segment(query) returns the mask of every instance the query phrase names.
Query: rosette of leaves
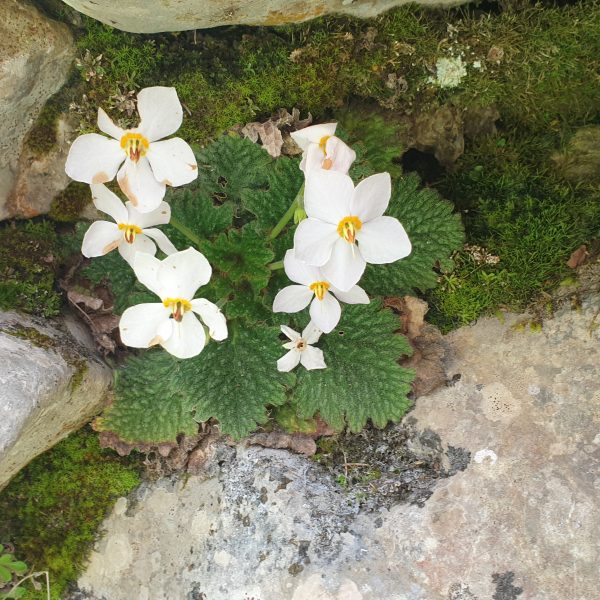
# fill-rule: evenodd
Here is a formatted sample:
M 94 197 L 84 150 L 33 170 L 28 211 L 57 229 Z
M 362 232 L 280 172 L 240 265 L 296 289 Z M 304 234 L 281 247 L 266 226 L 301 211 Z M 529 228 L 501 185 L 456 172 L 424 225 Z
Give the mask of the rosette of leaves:
M 398 217 L 410 235 L 415 249 L 409 258 L 390 266 L 371 266 L 361 283 L 373 298 L 369 305 L 344 306 L 341 322 L 331 334 L 322 336 L 319 345 L 324 351 L 328 369 L 308 372 L 300 367 L 291 373 L 278 373 L 275 362 L 284 352 L 278 324 L 286 323 L 300 331 L 310 320 L 306 311 L 295 315 L 272 314 L 273 295 L 288 282 L 282 270 L 275 268 L 293 242 L 294 220 L 273 240 L 269 234 L 293 202 L 304 182 L 298 159 L 283 157 L 273 159 L 260 146 L 239 137 L 225 136 L 198 153 L 199 179 L 185 188 L 168 192 L 166 200 L 171 204 L 173 220 L 164 230 L 180 251 L 191 245 L 203 252 L 213 267 L 213 277 L 199 295 L 219 304 L 228 320 L 229 336 L 223 343 L 211 342 L 197 358 L 179 361 L 158 348 L 133 354 L 117 372 L 114 402 L 96 422 L 96 429 L 113 432 L 129 444 L 172 442 L 179 433 L 194 434 L 200 422 L 217 419 L 222 432 L 240 438 L 267 420 L 270 407 L 293 406 L 300 420 L 318 415 L 335 428 L 361 429 L 370 418 L 377 427 L 401 418 L 410 405 L 407 396 L 414 373 L 398 365 L 398 360 L 412 352 L 409 342 L 397 332 L 400 324 L 394 314 L 383 308 L 378 296 L 408 294 L 435 286 L 438 270 L 450 268 L 450 254 L 463 243 L 462 225 L 449 204 L 432 191 L 420 189 L 416 177 L 395 177 L 389 214 Z M 137 282 L 130 267 L 116 255 L 94 260 L 82 273 L 94 283 L 107 282 L 114 296 L 117 313 L 152 296 Z

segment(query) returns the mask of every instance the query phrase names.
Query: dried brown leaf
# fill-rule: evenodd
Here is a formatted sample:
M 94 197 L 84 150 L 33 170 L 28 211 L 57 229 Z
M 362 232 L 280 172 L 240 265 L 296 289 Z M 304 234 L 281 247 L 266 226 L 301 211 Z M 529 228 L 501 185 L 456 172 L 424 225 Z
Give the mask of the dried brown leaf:
M 586 245 L 582 245 L 578 248 L 572 252 L 569 259 L 566 264 L 569 268 L 575 269 L 581 265 L 585 263 L 589 255 L 589 253 Z
M 259 433 L 251 435 L 247 440 L 248 445 L 258 445 L 269 448 L 288 449 L 294 452 L 308 456 L 312 456 L 316 453 L 317 447 L 315 442 L 312 436 L 306 434 L 296 433 L 291 434 L 279 431 L 274 431 L 267 433 Z

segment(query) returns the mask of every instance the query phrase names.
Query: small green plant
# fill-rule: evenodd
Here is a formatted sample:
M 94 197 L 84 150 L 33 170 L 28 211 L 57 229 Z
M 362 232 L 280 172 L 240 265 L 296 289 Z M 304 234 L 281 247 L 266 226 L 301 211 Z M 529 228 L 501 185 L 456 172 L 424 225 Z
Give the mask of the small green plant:
M 0 544 L 0 599 L 7 600 L 22 598 L 25 593 L 25 589 L 20 587 L 21 582 L 20 578 L 27 572 L 28 568 L 25 563 L 16 559 L 13 554 L 8 551 L 4 545 Z

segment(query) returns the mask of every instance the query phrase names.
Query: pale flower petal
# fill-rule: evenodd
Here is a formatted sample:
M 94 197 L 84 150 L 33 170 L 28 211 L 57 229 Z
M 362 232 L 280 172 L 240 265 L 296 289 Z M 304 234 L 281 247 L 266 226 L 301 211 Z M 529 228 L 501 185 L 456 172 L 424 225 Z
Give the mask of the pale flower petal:
M 161 287 L 158 281 L 158 272 L 162 261 L 147 253 L 137 253 L 134 257 L 133 266 L 134 271 L 137 278 L 141 283 L 157 295 L 162 298 L 161 291 Z
M 112 180 L 121 164 L 125 159 L 125 155 L 118 141 L 93 133 L 79 136 L 71 145 L 65 166 L 65 172 L 73 180 L 90 184 L 95 183 L 104 183 Z
M 158 273 L 158 280 L 161 291 L 161 296 L 163 300 L 167 297 L 191 300 L 198 288 L 209 282 L 213 270 L 204 255 L 193 248 L 189 248 L 183 251 L 170 255 L 161 262 Z
M 206 336 L 204 328 L 193 312 L 186 312 L 183 317 L 180 323 L 174 322 L 172 334 L 169 338 L 161 342 L 161 346 L 171 354 L 176 357 L 182 359 L 191 358 L 198 355 L 204 349 L 206 342 Z
M 119 327 L 122 342 L 127 346 L 139 348 L 147 348 L 156 343 L 155 338 L 159 329 L 170 316 L 170 311 L 164 307 L 162 303 L 145 303 L 128 308 L 120 318 Z
M 320 338 L 322 333 L 323 333 L 321 329 L 316 326 L 311 320 L 302 332 L 301 337 L 305 340 L 307 344 L 315 344 Z
M 117 179 L 120 187 L 123 192 L 139 212 L 152 212 L 160 206 L 166 191 L 166 187 L 164 183 L 160 183 L 156 180 L 146 157 L 141 157 L 137 163 L 133 162 L 128 157 L 118 173 Z
M 391 179 L 389 173 L 380 173 L 371 176 L 363 180 L 356 186 L 353 198 L 350 206 L 351 214 L 358 216 L 363 223 L 379 217 L 383 215 L 388 206 L 391 195 Z
M 339 302 L 328 291 L 324 296 L 322 300 L 315 298 L 311 304 L 310 309 L 310 316 L 313 323 L 325 333 L 329 333 L 335 328 L 339 321 L 341 316 L 341 308 Z
M 301 353 L 300 357 L 300 361 L 303 366 L 308 370 L 323 369 L 327 366 L 324 360 L 323 350 L 311 346 L 307 346 L 305 350 Z
M 123 234 L 115 223 L 111 223 L 106 221 L 96 221 L 89 227 L 84 236 L 82 244 L 82 254 L 88 258 L 102 256 L 118 247 L 123 238 Z
M 226 339 L 228 335 L 228 330 L 225 317 L 216 304 L 204 299 L 195 299 L 191 301 L 193 311 L 198 314 L 209 329 L 209 333 L 210 337 L 218 341 Z
M 347 304 L 369 304 L 370 300 L 366 292 L 360 286 L 356 285 L 347 291 L 342 291 L 332 286 L 331 286 L 329 291 L 333 293 L 339 300 Z
M 98 112 L 98 116 L 97 120 L 98 128 L 104 133 L 119 141 L 124 134 L 124 130 L 116 125 L 103 109 L 99 107 Z
M 354 191 L 354 185 L 351 178 L 344 174 L 333 171 L 328 171 L 321 169 L 316 169 L 306 178 L 304 198 L 304 208 L 308 216 L 337 226 L 344 217 L 351 215 L 350 206 Z
M 306 174 L 310 173 L 318 169 L 321 169 L 325 156 L 318 144 L 310 143 L 304 152 L 299 166 L 302 171 Z
M 127 223 L 134 224 L 143 229 L 147 227 L 152 227 L 158 225 L 168 224 L 171 217 L 171 210 L 170 205 L 163 201 L 156 209 L 148 212 L 141 212 L 135 208 L 131 202 L 127 202 L 125 205 L 128 212 Z
M 297 341 L 301 337 L 300 334 L 289 327 L 284 325 L 280 326 L 282 332 L 293 342 Z
M 329 259 L 331 255 L 333 246 L 337 240 L 341 240 L 336 227 L 328 223 L 312 218 L 307 218 L 300 222 L 294 234 L 294 250 L 295 258 L 310 265 L 320 266 L 326 263 Z
M 156 180 L 170 186 L 180 186 L 188 183 L 196 179 L 198 175 L 197 163 L 192 149 L 185 141 L 180 138 L 173 138 L 168 140 L 152 143 L 147 154 L 154 176 Z
M 314 294 L 306 285 L 291 285 L 279 291 L 274 300 L 273 305 L 273 311 L 276 312 L 294 313 L 300 311 L 307 307 Z
M 337 123 L 328 123 L 324 124 L 319 124 L 307 127 L 297 131 L 291 132 L 291 137 L 302 150 L 306 150 L 311 143 L 319 144 L 320 140 L 324 137 L 329 136 L 333 136 L 336 130 Z
M 323 168 L 342 173 L 347 174 L 352 164 L 356 158 L 356 154 L 354 150 L 337 137 L 333 136 L 326 141 L 326 154 L 325 159 L 331 163 L 325 162 L 322 164 Z
M 294 369 L 299 363 L 301 358 L 301 353 L 295 348 L 290 350 L 284 356 L 277 360 L 277 367 L 278 371 L 283 372 L 288 372 Z
M 360 279 L 366 267 L 366 263 L 359 249 L 354 245 L 349 243 L 338 237 L 338 241 L 334 244 L 330 260 L 325 265 L 320 268 L 327 280 L 337 288 L 343 291 L 351 289 Z
M 149 254 L 153 256 L 156 254 L 156 246 L 149 238 L 142 234 L 139 234 L 135 236 L 133 243 L 127 243 L 123 237 L 118 248 L 120 255 L 133 267 L 135 257 L 137 252 Z
M 141 90 L 137 97 L 137 107 L 141 120 L 138 130 L 151 142 L 164 138 L 176 132 L 181 125 L 183 117 L 183 110 L 175 88 L 155 86 Z
M 93 203 L 97 209 L 111 216 L 117 224 L 120 223 L 130 223 L 127 208 L 119 198 L 103 184 L 92 184 L 90 187 L 92 194 Z
M 321 274 L 318 267 L 311 266 L 298 260 L 295 256 L 294 249 L 286 251 L 284 259 L 284 266 L 286 274 L 291 281 L 308 286 L 317 281 L 321 281 Z
M 142 229 L 142 233 L 154 240 L 160 249 L 164 254 L 169 255 L 176 253 L 177 249 L 163 232 L 158 229 L 153 228 Z
M 358 231 L 356 236 L 361 254 L 367 262 L 374 264 L 381 264 L 390 263 L 405 257 L 411 253 L 412 246 L 407 234 L 403 227 L 397 219 L 387 216 L 382 216 L 363 224 L 362 228 Z

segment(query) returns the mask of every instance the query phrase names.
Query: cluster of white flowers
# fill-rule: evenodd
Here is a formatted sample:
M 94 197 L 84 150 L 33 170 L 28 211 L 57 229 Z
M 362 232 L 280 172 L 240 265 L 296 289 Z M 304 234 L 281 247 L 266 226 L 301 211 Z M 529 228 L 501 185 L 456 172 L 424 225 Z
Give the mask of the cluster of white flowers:
M 160 302 L 142 304 L 127 308 L 120 320 L 121 340 L 128 346 L 143 348 L 159 345 L 178 358 L 192 358 L 202 351 L 209 337 L 220 342 L 229 336 L 226 321 L 218 306 L 205 299 L 194 297 L 198 289 L 209 282 L 213 271 L 206 258 L 194 248 L 178 251 L 163 232 L 154 226 L 168 224 L 172 216 L 169 205 L 163 201 L 167 186 L 181 186 L 197 178 L 197 165 L 192 148 L 181 138 L 162 139 L 176 132 L 182 122 L 183 111 L 174 88 L 154 87 L 142 90 L 136 99 L 141 121 L 137 128 L 124 130 L 117 126 L 100 107 L 97 126 L 112 139 L 93 133 L 79 136 L 71 146 L 65 169 L 70 178 L 90 184 L 94 205 L 115 221 L 95 221 L 85 234 L 81 252 L 87 257 L 102 256 L 116 248 L 132 268 L 138 280 L 160 298 Z M 285 326 L 281 328 L 290 341 L 283 345 L 289 352 L 276 363 L 280 371 L 289 371 L 301 363 L 306 369 L 321 369 L 326 367 L 322 350 L 314 347 L 322 333 L 330 333 L 339 322 L 341 314 L 340 302 L 350 304 L 369 304 L 369 299 L 365 291 L 357 285 L 368 263 L 377 264 L 391 263 L 411 254 L 411 244 L 404 229 L 397 219 L 384 215 L 391 196 L 391 181 L 388 172 L 363 179 L 356 187 L 347 173 L 356 157 L 354 151 L 335 135 L 336 123 L 307 127 L 291 135 L 304 151 L 300 167 L 305 175 L 304 199 L 297 211 L 299 223 L 294 236 L 294 248 L 287 252 L 283 261 L 286 274 L 295 284 L 280 291 L 274 300 L 273 311 L 295 313 L 309 306 L 311 321 L 301 334 Z M 103 184 L 115 178 L 128 201 L 124 203 Z M 167 257 L 162 261 L 155 258 L 157 246 Z
M 318 354 L 311 344 L 317 342 L 319 338 L 315 331 L 329 333 L 335 328 L 342 316 L 339 301 L 349 304 L 369 304 L 369 299 L 365 291 L 357 285 L 368 263 L 375 264 L 390 263 L 410 255 L 411 243 L 405 230 L 397 219 L 384 215 L 391 197 L 391 180 L 388 173 L 376 174 L 361 181 L 356 187 L 347 173 L 356 157 L 354 151 L 335 135 L 336 123 L 309 127 L 293 133 L 292 137 L 304 151 L 300 167 L 305 173 L 304 211 L 307 217 L 300 222 L 294 235 L 294 248 L 286 253 L 284 264 L 285 271 L 290 280 L 296 283 L 281 290 L 274 299 L 273 310 L 277 312 L 295 313 L 309 306 L 311 321 L 301 336 L 288 328 L 281 329 L 292 341 L 284 345 L 291 351 L 277 363 L 280 371 L 290 371 L 300 362 L 308 369 L 326 368 L 322 353 Z

